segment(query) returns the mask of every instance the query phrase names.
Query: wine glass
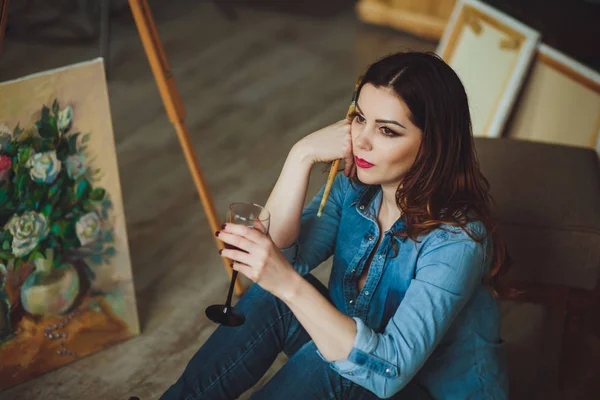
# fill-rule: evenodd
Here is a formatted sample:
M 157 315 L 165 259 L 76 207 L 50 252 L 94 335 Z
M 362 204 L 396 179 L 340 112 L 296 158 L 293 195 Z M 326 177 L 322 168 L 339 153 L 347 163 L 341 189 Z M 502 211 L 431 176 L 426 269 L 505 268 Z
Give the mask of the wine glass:
M 257 229 L 264 234 L 268 235 L 270 220 L 270 214 L 264 207 L 252 203 L 240 202 L 230 204 L 227 214 L 226 221 L 229 224 L 238 224 L 247 226 L 254 229 Z M 205 314 L 211 321 L 227 326 L 237 326 L 245 323 L 245 316 L 238 310 L 231 306 L 231 301 L 236 279 L 239 271 L 234 270 L 232 274 L 230 285 L 226 302 L 225 304 L 212 305 L 206 308 Z M 231 245 L 224 243 L 225 247 L 229 249 L 243 250 Z

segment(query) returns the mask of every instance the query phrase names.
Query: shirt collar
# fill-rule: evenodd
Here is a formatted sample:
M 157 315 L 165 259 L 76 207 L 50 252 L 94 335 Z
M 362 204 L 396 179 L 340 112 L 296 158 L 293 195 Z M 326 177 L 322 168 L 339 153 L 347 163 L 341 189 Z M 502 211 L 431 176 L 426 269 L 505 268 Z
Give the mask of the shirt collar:
M 359 193 L 351 203 L 349 207 L 356 207 L 356 211 L 366 218 L 375 220 L 377 217 L 377 213 L 381 205 L 383 194 L 380 185 L 369 185 Z M 394 232 L 401 230 L 405 225 L 405 217 L 401 216 L 390 229 Z M 401 237 L 393 236 L 400 241 L 405 241 L 407 237 Z
M 366 210 L 369 204 L 373 198 L 376 193 L 381 190 L 381 186 L 377 185 L 369 185 L 364 187 L 351 203 L 350 207 L 356 206 L 358 203 L 358 209 L 362 211 Z

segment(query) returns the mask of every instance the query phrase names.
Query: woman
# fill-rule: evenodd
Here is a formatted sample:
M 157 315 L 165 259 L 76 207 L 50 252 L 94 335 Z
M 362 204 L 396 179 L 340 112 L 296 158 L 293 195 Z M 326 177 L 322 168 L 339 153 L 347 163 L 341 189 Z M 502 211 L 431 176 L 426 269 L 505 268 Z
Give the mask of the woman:
M 489 284 L 505 261 L 505 250 L 490 217 L 488 183 L 479 170 L 473 144 L 467 94 L 455 72 L 435 54 L 414 52 L 389 55 L 370 66 L 357 89 L 356 111 L 349 120 L 343 120 L 306 136 L 294 145 L 265 207 L 271 212 L 270 238 L 240 225 L 227 225 L 216 233 L 221 240 L 244 250 L 223 250 L 221 255 L 235 261 L 232 267 L 256 283 L 234 305 L 246 315 L 246 323 L 236 328 L 219 326 L 193 358 L 177 382 L 163 395 L 162 399 L 234 399 L 258 382 L 282 350 L 290 359 L 251 399 L 506 399 L 508 395 L 504 348 L 499 335 L 499 311 Z M 303 211 L 311 165 L 344 158 L 345 172 L 336 177 L 321 218 L 316 216 L 324 190 L 324 186 Z M 333 254 L 334 258 L 328 289 L 308 273 Z

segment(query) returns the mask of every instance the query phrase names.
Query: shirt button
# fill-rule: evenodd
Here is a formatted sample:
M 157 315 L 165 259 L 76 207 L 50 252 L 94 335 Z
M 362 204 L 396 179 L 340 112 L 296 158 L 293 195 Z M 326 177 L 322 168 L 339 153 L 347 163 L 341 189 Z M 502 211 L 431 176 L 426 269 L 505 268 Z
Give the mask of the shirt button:
M 350 300 L 349 303 L 350 304 L 354 304 L 354 300 Z
M 371 241 L 375 239 L 374 238 L 373 236 L 369 236 L 368 235 L 367 240 Z
M 384 256 L 383 255 L 379 255 L 379 258 L 380 260 L 384 258 Z
M 360 210 L 364 210 L 365 208 L 365 206 L 364 205 L 360 205 L 359 208 Z
M 366 291 L 365 294 L 367 297 L 369 295 L 369 291 Z
M 352 272 L 351 273 L 353 274 L 357 271 L 354 269 L 350 271 Z
M 387 368 L 385 371 L 386 373 L 391 375 L 392 373 L 391 369 Z
M 348 375 L 353 376 L 354 376 L 354 373 L 353 372 L 349 372 Z

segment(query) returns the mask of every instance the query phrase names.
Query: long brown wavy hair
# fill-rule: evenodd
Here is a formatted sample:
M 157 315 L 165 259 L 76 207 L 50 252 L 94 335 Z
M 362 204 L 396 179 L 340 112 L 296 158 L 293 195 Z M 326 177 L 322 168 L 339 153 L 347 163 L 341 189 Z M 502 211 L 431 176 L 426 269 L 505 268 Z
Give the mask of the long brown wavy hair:
M 462 228 L 475 241 L 481 244 L 486 235 L 476 235 L 467 228 L 467 222 L 482 221 L 493 243 L 493 255 L 490 273 L 483 279 L 496 295 L 494 287 L 495 279 L 502 267 L 508 267 L 509 259 L 504 242 L 497 231 L 497 225 L 491 214 L 490 204 L 493 200 L 489 194 L 490 184 L 480 170 L 473 139 L 468 100 L 465 90 L 456 72 L 436 54 L 429 52 L 401 52 L 384 57 L 369 66 L 356 89 L 353 99 L 357 99 L 364 84 L 390 89 L 409 107 L 411 122 L 422 130 L 422 141 L 414 164 L 403 178 L 395 194 L 397 205 L 406 218 L 406 231 L 394 232 L 394 236 L 407 237 L 416 242 L 418 237 L 444 225 Z M 363 185 L 355 175 L 352 179 L 353 183 Z

